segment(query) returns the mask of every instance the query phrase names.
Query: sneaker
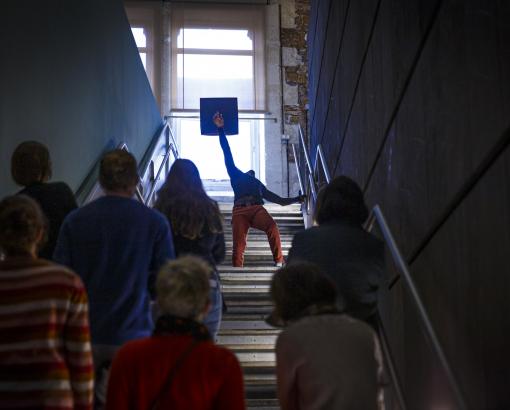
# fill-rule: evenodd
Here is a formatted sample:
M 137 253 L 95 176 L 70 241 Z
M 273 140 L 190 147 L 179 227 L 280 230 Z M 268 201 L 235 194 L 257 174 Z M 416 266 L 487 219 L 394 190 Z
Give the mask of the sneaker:
M 280 267 L 278 268 L 283 267 L 283 262 L 276 262 L 275 265 L 275 267 Z

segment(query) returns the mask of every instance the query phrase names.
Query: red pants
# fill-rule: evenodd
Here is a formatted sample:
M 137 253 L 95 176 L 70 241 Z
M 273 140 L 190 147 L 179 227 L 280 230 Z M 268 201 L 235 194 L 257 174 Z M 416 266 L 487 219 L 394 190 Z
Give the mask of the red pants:
M 274 220 L 262 205 L 254 205 L 245 207 L 235 206 L 233 209 L 232 221 L 233 241 L 232 265 L 235 267 L 242 267 L 244 260 L 244 253 L 246 246 L 246 239 L 249 228 L 253 228 L 264 231 L 267 235 L 273 256 L 274 261 L 277 263 L 283 262 L 283 258 L 281 242 L 278 227 Z

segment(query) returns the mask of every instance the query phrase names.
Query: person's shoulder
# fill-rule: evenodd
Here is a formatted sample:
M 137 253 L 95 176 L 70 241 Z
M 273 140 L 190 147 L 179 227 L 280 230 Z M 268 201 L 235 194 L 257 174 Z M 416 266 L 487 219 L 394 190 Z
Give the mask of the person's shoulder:
M 302 240 L 306 240 L 307 239 L 315 236 L 321 233 L 321 228 L 317 226 L 313 226 L 299 231 L 294 235 L 294 242 L 298 242 Z
M 156 209 L 152 208 L 150 208 L 140 203 L 140 205 L 145 207 L 145 208 L 144 212 L 148 215 L 146 216 L 151 219 L 157 226 L 162 227 L 169 227 L 169 224 L 168 219 L 164 213 Z
M 299 340 L 304 334 L 319 334 L 320 331 L 326 329 L 332 335 L 342 333 L 347 337 L 361 334 L 368 338 L 372 338 L 375 334 L 373 329 L 369 325 L 362 321 L 345 314 L 325 314 L 321 315 L 313 315 L 307 316 L 296 321 L 290 325 L 281 333 L 281 338 L 286 339 Z
M 115 354 L 113 361 L 117 364 L 127 368 L 131 368 L 132 361 L 142 360 L 147 350 L 151 350 L 154 341 L 152 337 L 147 337 L 145 338 L 137 339 L 129 341 L 123 344 Z
M 62 181 L 55 181 L 53 182 L 49 182 L 45 184 L 48 188 L 53 190 L 72 194 L 72 191 L 68 184 Z
M 228 365 L 232 366 L 233 365 L 238 364 L 238 360 L 234 353 L 227 348 L 216 344 L 211 341 L 203 342 L 202 348 L 205 353 L 207 357 L 212 358 L 219 363 L 226 366 Z
M 33 267 L 34 271 L 39 270 L 44 277 L 49 280 L 57 284 L 71 288 L 81 291 L 85 291 L 84 285 L 81 279 L 74 271 L 67 267 L 54 262 L 42 259 L 37 259 L 37 265 Z

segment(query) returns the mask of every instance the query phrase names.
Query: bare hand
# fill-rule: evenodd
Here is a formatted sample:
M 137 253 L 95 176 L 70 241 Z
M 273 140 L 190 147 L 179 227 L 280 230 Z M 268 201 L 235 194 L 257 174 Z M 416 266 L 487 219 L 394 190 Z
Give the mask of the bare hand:
M 224 120 L 222 114 L 218 112 L 217 111 L 213 117 L 213 121 L 215 125 L 219 128 L 223 128 L 224 126 Z

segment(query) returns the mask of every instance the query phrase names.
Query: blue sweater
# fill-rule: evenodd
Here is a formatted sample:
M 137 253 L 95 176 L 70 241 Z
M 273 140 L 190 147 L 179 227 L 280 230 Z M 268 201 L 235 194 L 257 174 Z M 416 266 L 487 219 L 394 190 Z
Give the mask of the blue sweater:
M 171 231 L 166 218 L 161 214 L 132 199 L 115 196 L 105 196 L 69 214 L 64 221 L 58 239 L 54 255 L 54 261 L 68 266 L 80 275 L 85 284 L 89 298 L 91 336 L 93 344 L 120 345 L 129 340 L 150 336 L 153 326 L 151 315 L 149 288 L 157 271 L 164 262 L 175 257 Z

